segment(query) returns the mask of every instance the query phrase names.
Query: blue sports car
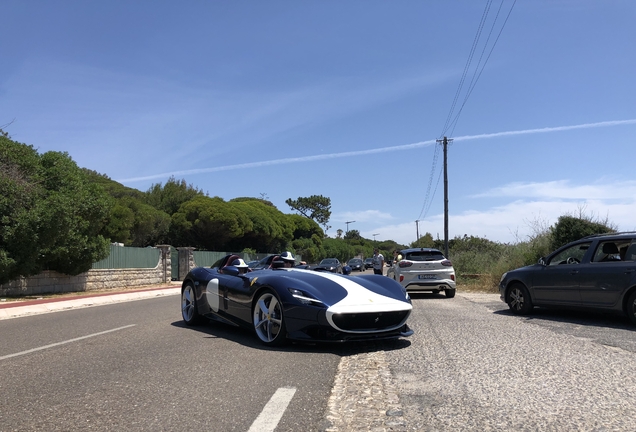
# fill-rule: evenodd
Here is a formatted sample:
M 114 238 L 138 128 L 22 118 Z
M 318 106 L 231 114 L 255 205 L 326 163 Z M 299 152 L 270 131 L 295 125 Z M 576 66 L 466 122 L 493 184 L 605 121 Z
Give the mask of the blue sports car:
M 260 341 L 267 345 L 280 345 L 288 340 L 307 341 L 337 341 L 376 340 L 411 336 L 413 332 L 406 323 L 412 309 L 411 301 L 405 290 L 399 283 L 380 275 L 367 275 L 353 276 L 296 268 L 279 268 L 258 270 L 242 273 L 237 267 L 230 265 L 239 256 L 227 255 L 211 266 L 194 268 L 186 276 L 182 285 L 181 303 L 182 317 L 187 325 L 199 324 L 207 318 L 254 330 Z

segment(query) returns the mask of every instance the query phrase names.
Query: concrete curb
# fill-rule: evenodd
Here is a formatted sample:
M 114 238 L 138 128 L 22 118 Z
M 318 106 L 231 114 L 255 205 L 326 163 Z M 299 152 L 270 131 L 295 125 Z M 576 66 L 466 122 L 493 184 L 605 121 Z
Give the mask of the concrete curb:
M 43 300 L 24 305 L 18 304 L 0 308 L 0 320 L 32 315 L 68 310 L 77 308 L 97 306 L 121 302 L 131 301 L 180 294 L 180 287 L 171 287 L 164 289 L 157 289 L 142 291 L 136 291 L 125 293 L 120 292 L 115 294 L 80 297 L 66 300 L 54 299 Z

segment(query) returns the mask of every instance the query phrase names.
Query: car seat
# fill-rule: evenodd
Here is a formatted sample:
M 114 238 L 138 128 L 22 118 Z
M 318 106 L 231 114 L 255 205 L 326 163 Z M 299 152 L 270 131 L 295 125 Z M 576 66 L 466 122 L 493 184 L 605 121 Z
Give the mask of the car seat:
M 609 243 L 604 243 L 602 249 L 603 254 L 607 254 L 606 255 L 601 261 L 605 262 L 608 261 L 614 261 L 619 260 L 621 259 L 615 255 L 619 254 L 620 253 L 615 243 L 611 243 L 607 242 Z
M 624 260 L 629 261 L 635 261 L 636 259 L 636 243 L 632 243 L 627 250 L 624 257 Z
M 274 268 L 279 268 L 283 266 L 283 263 L 279 255 L 277 255 L 272 258 L 269 268 L 271 269 Z

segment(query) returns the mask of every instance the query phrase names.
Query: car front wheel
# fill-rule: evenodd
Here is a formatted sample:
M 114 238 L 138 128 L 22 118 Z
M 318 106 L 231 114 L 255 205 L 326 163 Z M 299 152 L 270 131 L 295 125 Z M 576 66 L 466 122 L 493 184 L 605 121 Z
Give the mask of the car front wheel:
M 533 307 L 532 301 L 530 297 L 529 293 L 527 289 L 524 285 L 519 283 L 515 283 L 511 287 L 507 296 L 507 303 L 511 311 L 516 314 L 521 315 L 529 314 Z
M 286 330 L 284 320 L 282 305 L 277 295 L 272 290 L 266 290 L 259 295 L 258 299 L 254 305 L 253 312 L 253 323 L 255 332 L 258 337 L 264 344 L 275 346 L 283 344 L 286 339 Z
M 182 290 L 181 303 L 182 317 L 186 325 L 192 326 L 198 324 L 202 321 L 202 317 L 199 314 L 197 308 L 196 293 L 192 284 L 188 282 Z
M 636 324 L 636 291 L 632 292 L 628 299 L 627 304 L 626 311 L 629 318 L 632 322 L 634 324 Z

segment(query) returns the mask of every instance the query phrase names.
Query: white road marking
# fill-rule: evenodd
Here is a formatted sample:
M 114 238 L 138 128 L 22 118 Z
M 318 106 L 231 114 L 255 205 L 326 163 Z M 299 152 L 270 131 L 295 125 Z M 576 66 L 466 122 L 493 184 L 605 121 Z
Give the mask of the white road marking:
M 56 343 L 47 345 L 40 347 L 16 353 L 3 356 L 0 357 L 0 361 L 10 358 L 28 354 L 42 350 L 66 344 L 97 336 L 121 330 L 135 326 L 135 324 L 129 325 L 105 331 L 84 336 Z
M 249 432 L 269 432 L 274 431 L 283 415 L 289 403 L 296 392 L 296 388 L 279 388 L 270 399 L 262 411 L 253 423 L 248 431 Z

